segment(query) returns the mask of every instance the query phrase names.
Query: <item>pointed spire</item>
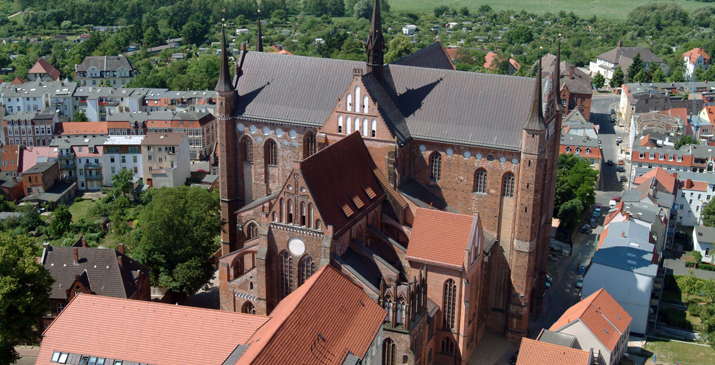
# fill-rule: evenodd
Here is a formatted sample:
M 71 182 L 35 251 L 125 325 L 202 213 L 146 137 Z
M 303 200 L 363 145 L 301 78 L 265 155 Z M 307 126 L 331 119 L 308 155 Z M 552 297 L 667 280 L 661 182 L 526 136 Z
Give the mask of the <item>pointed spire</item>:
M 542 99 L 543 95 L 542 86 L 542 80 L 543 79 L 539 78 L 537 83 L 538 85 L 538 117 L 541 123 L 542 122 L 543 122 L 544 117 L 543 116 L 543 103 Z M 539 61 L 539 68 L 541 71 L 542 67 L 542 60 L 540 56 Z
M 227 92 L 235 90 L 231 81 L 231 77 L 229 67 L 228 53 L 226 47 L 225 24 L 222 24 L 222 41 L 221 62 L 220 71 L 218 81 L 214 91 L 221 92 Z
M 534 99 L 534 103 L 531 114 L 524 126 L 524 129 L 529 130 L 534 130 L 538 131 L 546 129 L 546 124 L 544 120 L 543 114 L 542 89 L 542 83 L 543 81 L 541 77 L 542 63 L 542 57 L 540 52 L 539 56 L 538 67 L 538 71 L 536 79 L 536 92 L 537 94 Z
M 554 88 L 556 97 L 555 102 L 556 100 L 556 106 L 557 110 L 561 110 L 562 106 L 560 94 L 561 87 L 560 86 L 560 80 L 561 76 L 560 69 L 560 48 L 561 34 L 560 34 L 557 42 L 557 46 L 556 63 L 554 75 Z
M 261 21 L 259 18 L 257 21 L 258 27 L 257 34 L 257 38 L 256 51 L 259 52 L 263 52 L 262 38 L 261 27 Z
M 367 42 L 367 71 L 373 73 L 379 80 L 382 79 L 382 69 L 384 62 L 384 40 L 382 30 L 380 4 L 380 0 L 374 0 L 373 11 L 370 33 Z

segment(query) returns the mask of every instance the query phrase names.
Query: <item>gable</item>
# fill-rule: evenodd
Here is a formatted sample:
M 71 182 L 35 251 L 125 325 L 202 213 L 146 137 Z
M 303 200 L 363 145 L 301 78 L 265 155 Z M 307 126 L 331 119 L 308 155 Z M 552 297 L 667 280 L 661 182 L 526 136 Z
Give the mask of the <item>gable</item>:
M 288 224 L 296 224 L 306 228 L 319 229 L 325 229 L 324 221 L 317 206 L 315 206 L 313 197 L 310 190 L 307 185 L 300 169 L 293 169 L 289 175 L 282 188 L 274 200 L 273 206 L 269 212 L 269 217 L 270 221 Z

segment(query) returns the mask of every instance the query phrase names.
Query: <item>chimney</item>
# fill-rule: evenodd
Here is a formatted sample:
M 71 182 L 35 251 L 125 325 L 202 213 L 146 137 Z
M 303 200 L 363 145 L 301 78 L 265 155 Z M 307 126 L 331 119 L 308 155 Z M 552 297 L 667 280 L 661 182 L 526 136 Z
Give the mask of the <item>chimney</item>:
M 673 176 L 677 181 L 678 175 L 677 173 L 673 173 Z
M 120 254 L 117 255 L 117 259 L 119 266 L 123 268 L 124 266 L 123 260 L 124 254 L 124 245 L 123 243 L 119 243 L 117 249 L 117 250 Z
M 83 237 L 81 237 L 81 247 L 88 247 L 86 239 Z
M 124 245 L 123 243 L 119 243 L 117 249 L 120 253 L 125 254 Z
M 620 39 L 618 42 L 618 46 L 619 48 L 622 47 L 622 42 Z
M 74 265 L 78 265 L 79 264 L 78 260 L 79 262 L 78 248 L 74 247 L 76 248 L 73 248 L 74 258 Z
M 573 79 L 573 75 L 575 70 L 575 65 L 571 64 L 573 65 L 570 65 L 569 74 L 569 79 Z

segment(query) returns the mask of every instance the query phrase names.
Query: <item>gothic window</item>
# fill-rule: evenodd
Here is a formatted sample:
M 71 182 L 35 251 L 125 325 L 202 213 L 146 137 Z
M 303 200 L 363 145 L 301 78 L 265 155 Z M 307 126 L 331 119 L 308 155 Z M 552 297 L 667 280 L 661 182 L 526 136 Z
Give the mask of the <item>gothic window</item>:
M 441 352 L 447 354 L 453 354 L 454 352 L 454 343 L 451 339 L 447 338 L 444 338 L 441 343 Z
M 279 255 L 279 259 L 280 267 L 279 265 L 280 295 L 281 300 L 292 292 L 293 282 L 293 265 L 292 258 L 285 250 Z
M 318 219 L 316 219 L 315 224 L 315 229 L 321 229 L 321 221 Z
M 390 339 L 388 338 L 383 341 L 382 361 L 382 365 L 396 365 L 396 344 Z
M 307 132 L 304 137 L 303 144 L 303 159 L 307 158 L 316 153 L 316 140 L 315 135 L 311 132 Z
M 287 200 L 286 209 L 286 214 L 287 220 L 286 218 L 286 223 L 292 224 L 293 222 L 293 203 L 291 199 L 289 199 Z
M 252 314 L 256 314 L 256 311 L 254 306 L 250 301 L 246 301 L 243 305 L 241 311 L 243 313 Z
M 512 172 L 508 172 L 504 175 L 503 180 L 502 197 L 508 197 L 510 198 L 514 196 L 514 179 L 515 181 L 514 175 Z
M 311 255 L 306 255 L 301 259 L 300 266 L 300 286 L 304 283 L 314 274 L 315 270 L 315 266 L 314 262 L 310 256 Z
M 359 86 L 356 86 L 355 89 L 355 112 L 358 113 L 359 113 L 361 108 L 360 107 L 361 98 L 360 93 L 361 91 Z M 358 129 L 356 124 L 356 130 Z
M 376 137 L 376 121 L 374 118 L 371 123 L 371 134 L 370 136 L 374 138 Z
M 352 110 L 352 96 L 349 92 L 347 95 L 347 99 L 346 110 L 349 112 L 353 111 Z
M 258 225 L 255 223 L 249 223 L 245 231 L 247 241 L 248 240 L 255 238 L 258 236 Z
M 282 198 L 280 198 L 279 203 L 279 220 L 282 224 L 285 221 L 284 216 L 285 206 L 284 199 Z
M 363 113 L 367 114 L 368 112 L 368 104 L 369 100 L 367 95 L 366 94 L 363 98 Z
M 479 168 L 475 173 L 475 179 L 474 192 L 477 193 L 486 193 L 487 191 L 487 171 L 483 168 Z
M 312 228 L 311 222 L 312 224 L 313 220 L 313 208 L 312 203 L 308 203 L 308 215 L 307 222 L 306 224 L 308 228 Z
M 301 226 L 306 226 L 306 206 L 305 202 L 301 202 L 300 205 L 299 213 L 300 215 L 300 222 L 299 222 Z
M 430 156 L 430 180 L 436 182 L 441 181 L 441 155 L 437 152 L 433 152 Z
M 398 300 L 397 305 L 397 316 L 396 325 L 400 325 L 404 324 L 405 320 L 405 311 L 406 307 L 404 298 L 400 297 Z
M 391 297 L 388 293 L 385 297 L 384 302 L 384 308 L 387 313 L 387 315 L 385 318 L 385 322 L 389 322 L 392 320 L 392 316 L 393 304 Z
M 338 133 L 343 133 L 343 118 L 342 116 L 338 116 Z
M 349 115 L 346 119 L 346 130 L 345 128 L 346 134 L 350 134 L 351 132 L 351 123 L 352 119 Z
M 444 286 L 443 303 L 443 321 L 442 325 L 444 329 L 445 328 L 454 329 L 455 318 L 456 296 L 456 286 L 455 282 L 451 278 L 445 282 Z
M 253 153 L 252 140 L 248 137 L 246 137 L 243 142 L 243 151 L 244 161 L 248 162 L 252 162 L 253 160 Z
M 264 149 L 265 155 L 264 160 L 266 165 L 273 166 L 277 165 L 277 146 L 274 140 L 268 139 L 265 144 Z
M 369 135 L 368 128 L 368 120 L 369 119 L 365 118 L 363 120 L 363 136 L 367 137 Z

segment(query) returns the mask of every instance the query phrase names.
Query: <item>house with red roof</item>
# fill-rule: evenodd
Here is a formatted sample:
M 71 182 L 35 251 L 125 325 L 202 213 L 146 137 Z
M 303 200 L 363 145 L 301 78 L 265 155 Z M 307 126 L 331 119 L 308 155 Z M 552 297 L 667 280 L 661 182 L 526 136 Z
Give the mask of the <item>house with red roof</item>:
M 26 78 L 31 81 L 58 81 L 60 77 L 60 72 L 53 66 L 43 58 L 38 58 L 32 68 L 28 72 Z
M 516 365 L 558 364 L 561 365 L 592 365 L 592 355 L 590 351 L 583 350 L 552 343 L 527 338 L 523 338 L 520 346 Z
M 599 364 L 610 365 L 619 364 L 622 357 L 627 351 L 630 328 L 632 318 L 606 290 L 600 289 L 571 307 L 551 326 L 550 331 L 573 336 L 577 339 L 576 348 L 592 352 L 593 356 Z M 562 362 L 550 362 L 556 364 Z M 541 362 L 545 364 L 549 362 Z
M 503 60 L 499 58 L 499 57 L 494 51 L 489 51 L 485 57 L 485 62 L 483 65 L 484 68 L 491 70 L 496 70 L 499 66 L 499 65 Z M 516 73 L 520 69 L 521 65 L 513 58 L 508 58 L 507 73 L 508 75 L 512 75 Z
M 686 78 L 690 79 L 690 76 L 694 75 L 697 68 L 701 68 L 703 71 L 707 70 L 711 63 L 711 57 L 701 47 L 697 47 L 685 52 L 682 56 L 683 62 L 685 66 L 686 74 Z

